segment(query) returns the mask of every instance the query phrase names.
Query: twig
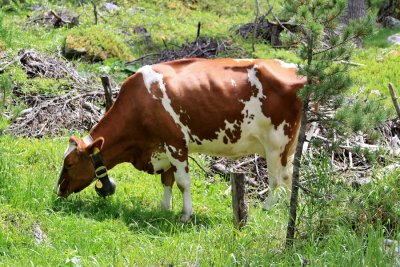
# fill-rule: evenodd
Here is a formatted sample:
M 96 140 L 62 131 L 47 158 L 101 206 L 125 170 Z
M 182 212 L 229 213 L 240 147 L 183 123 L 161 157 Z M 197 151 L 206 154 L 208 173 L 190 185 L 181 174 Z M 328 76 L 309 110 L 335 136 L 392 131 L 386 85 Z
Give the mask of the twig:
M 90 1 L 93 6 L 94 20 L 94 24 L 97 25 L 98 23 L 98 15 L 97 6 L 94 0 L 92 0 Z
M 207 175 L 209 175 L 209 172 L 204 169 L 197 161 L 197 160 L 193 158 L 193 157 L 189 155 L 188 158 L 189 158 L 194 161 L 199 168 Z
M 137 62 L 151 56 L 158 56 L 161 54 L 159 53 L 149 53 L 151 54 L 146 54 L 136 59 L 125 63 L 125 65 L 129 65 Z

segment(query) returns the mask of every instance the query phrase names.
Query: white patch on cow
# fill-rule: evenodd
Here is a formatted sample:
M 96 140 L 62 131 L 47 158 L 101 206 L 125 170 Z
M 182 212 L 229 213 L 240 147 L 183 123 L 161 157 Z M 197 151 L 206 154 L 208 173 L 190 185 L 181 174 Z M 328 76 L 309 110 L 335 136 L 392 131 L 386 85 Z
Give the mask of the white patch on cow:
M 298 69 L 298 68 L 297 64 L 291 63 L 287 63 L 281 60 L 277 59 L 274 60 L 278 62 L 279 62 L 283 68 L 293 69 L 294 67 L 294 69 Z
M 165 171 L 170 167 L 170 163 L 167 157 L 166 153 L 162 153 L 156 152 L 151 155 L 150 162 L 152 165 L 155 173 L 159 172 L 160 171 Z
M 168 186 L 164 186 L 164 191 L 162 203 L 162 208 L 166 210 L 170 210 L 171 209 L 172 197 L 172 187 Z
M 231 83 L 233 87 L 237 87 L 237 84 L 235 80 L 231 79 Z
M 142 73 L 145 85 L 150 95 L 152 95 L 155 100 L 157 97 L 151 93 L 151 85 L 154 83 L 158 84 L 161 91 L 162 95 L 161 101 L 164 108 L 170 115 L 173 119 L 176 124 L 179 125 L 183 133 L 185 142 L 188 143 L 189 141 L 189 128 L 181 122 L 179 114 L 176 113 L 172 107 L 170 98 L 168 97 L 167 92 L 166 85 L 163 80 L 163 74 L 154 71 L 151 66 L 147 65 L 139 69 L 138 72 Z
M 254 59 L 235 59 L 233 60 L 239 63 L 242 62 L 249 62 L 250 63 L 254 61 Z

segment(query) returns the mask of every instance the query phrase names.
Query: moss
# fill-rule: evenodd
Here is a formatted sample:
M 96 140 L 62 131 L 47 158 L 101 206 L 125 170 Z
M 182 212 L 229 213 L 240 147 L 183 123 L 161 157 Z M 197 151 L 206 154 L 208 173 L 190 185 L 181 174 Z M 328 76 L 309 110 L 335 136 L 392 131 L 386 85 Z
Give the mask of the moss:
M 67 36 L 65 40 L 64 49 L 65 55 L 68 57 L 83 57 L 91 61 L 102 61 L 111 58 L 118 58 L 127 61 L 133 60 L 131 52 L 127 45 L 122 40 L 122 39 L 112 32 L 97 26 L 88 28 L 72 30 Z

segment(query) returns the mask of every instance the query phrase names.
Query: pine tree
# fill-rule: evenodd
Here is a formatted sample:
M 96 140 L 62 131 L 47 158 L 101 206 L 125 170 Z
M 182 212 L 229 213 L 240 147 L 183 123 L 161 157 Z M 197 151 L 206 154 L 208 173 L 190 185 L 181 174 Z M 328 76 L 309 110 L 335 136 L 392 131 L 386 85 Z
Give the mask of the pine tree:
M 303 102 L 303 110 L 299 138 L 295 154 L 289 217 L 286 242 L 287 246 L 292 246 L 294 237 L 297 207 L 299 171 L 301 166 L 302 149 L 305 141 L 305 130 L 311 102 L 329 105 L 335 108 L 339 107 L 343 100 L 344 94 L 351 85 L 351 81 L 348 73 L 349 65 L 341 63 L 350 58 L 354 49 L 354 41 L 372 32 L 372 21 L 369 17 L 349 23 L 347 27 L 341 28 L 340 22 L 348 2 L 344 0 L 286 0 L 284 6 L 284 14 L 289 17 L 298 25 L 299 29 L 298 33 L 286 32 L 282 38 L 286 44 L 291 45 L 295 44 L 298 48 L 298 54 L 304 64 L 299 65 L 299 74 L 307 77 L 308 81 L 299 94 Z

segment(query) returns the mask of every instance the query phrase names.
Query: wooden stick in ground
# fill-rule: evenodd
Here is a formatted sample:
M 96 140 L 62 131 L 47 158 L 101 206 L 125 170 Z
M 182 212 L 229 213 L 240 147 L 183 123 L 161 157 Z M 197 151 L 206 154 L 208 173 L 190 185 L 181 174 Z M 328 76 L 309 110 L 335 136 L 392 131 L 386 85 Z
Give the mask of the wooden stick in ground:
M 112 98 L 112 90 L 109 77 L 108 76 L 104 76 L 102 77 L 101 78 L 102 84 L 104 88 L 105 96 L 106 111 L 108 111 L 111 107 L 113 103 Z
M 245 174 L 241 173 L 231 173 L 232 196 L 232 203 L 234 218 L 234 223 L 235 227 L 240 228 L 247 224 L 248 217 L 248 208 L 246 200 L 246 179 Z
M 392 84 L 390 82 L 388 85 L 392 100 L 397 113 L 399 120 L 400 118 L 400 109 L 397 99 L 397 97 Z
M 197 31 L 196 39 L 195 41 L 197 44 L 197 42 L 200 37 L 201 23 L 202 22 L 198 22 Z

